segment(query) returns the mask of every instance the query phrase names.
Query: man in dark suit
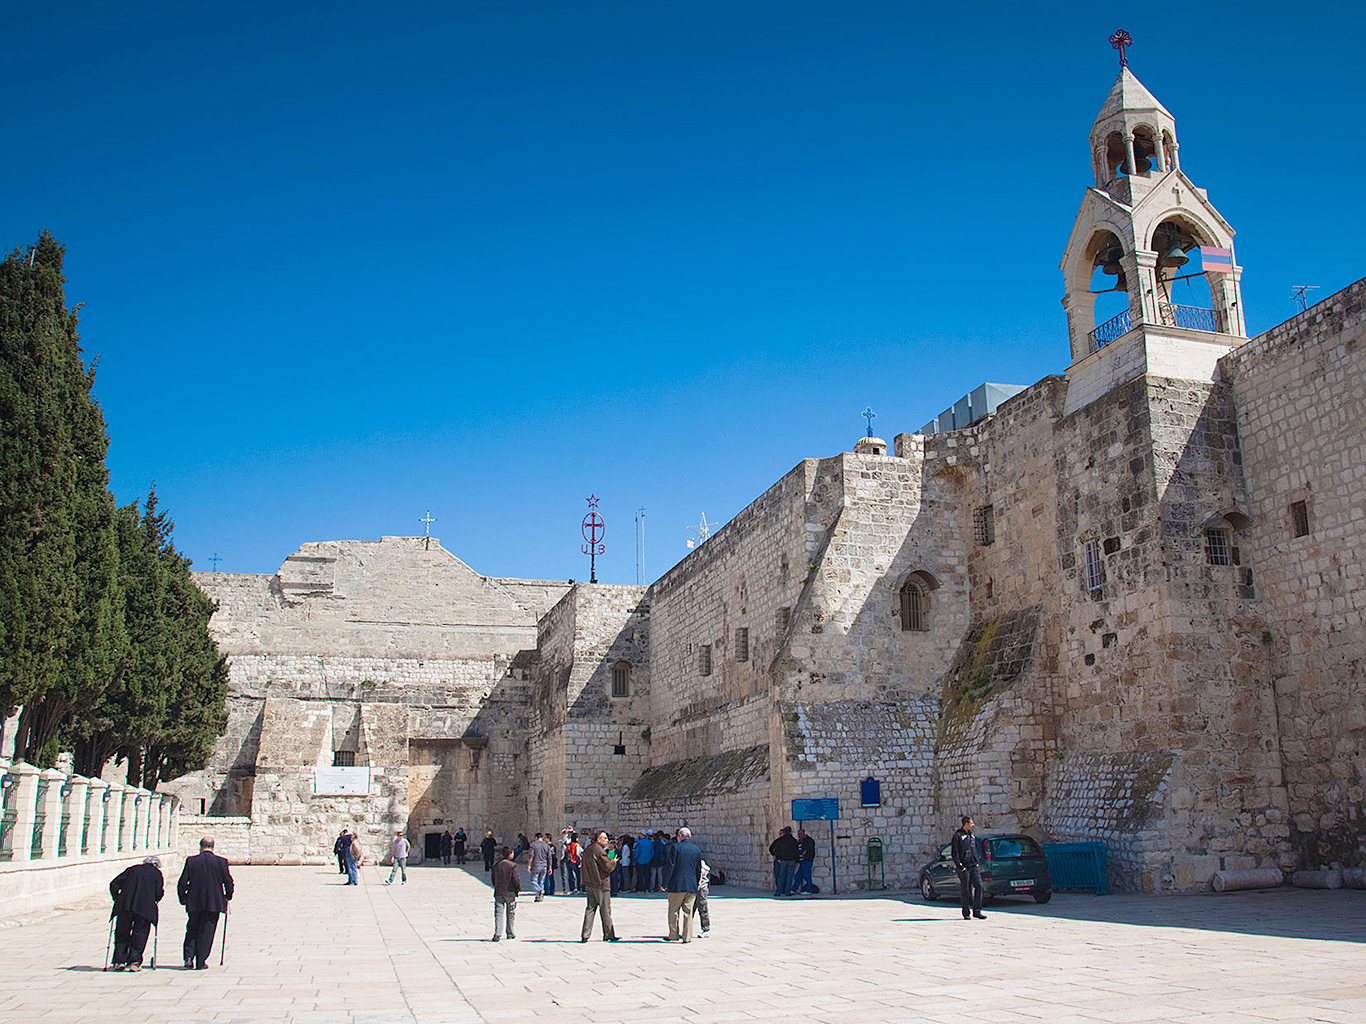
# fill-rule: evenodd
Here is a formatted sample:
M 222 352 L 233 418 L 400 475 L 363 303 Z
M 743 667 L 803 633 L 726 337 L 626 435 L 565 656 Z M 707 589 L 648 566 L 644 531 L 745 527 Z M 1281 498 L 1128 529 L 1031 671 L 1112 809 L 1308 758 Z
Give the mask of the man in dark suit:
M 158 919 L 158 903 L 164 894 L 164 883 L 158 858 L 153 855 L 137 865 L 128 868 L 111 881 L 109 888 L 114 901 L 110 917 L 116 919 L 112 968 L 117 971 L 140 971 L 149 931 Z
M 691 942 L 694 905 L 701 877 L 702 855 L 700 848 L 692 841 L 690 828 L 684 827 L 678 830 L 676 842 L 668 845 L 665 854 L 664 874 L 668 897 L 668 941 Z M 681 934 L 679 924 L 680 909 L 683 915 Z
M 971 817 L 966 815 L 961 818 L 962 826 L 952 839 L 951 854 L 959 878 L 962 913 L 964 919 L 976 918 L 981 919 L 986 918 L 982 912 L 983 882 L 981 874 L 978 842 L 974 832 L 975 823 Z
M 200 854 L 186 859 L 177 889 L 179 901 L 186 907 L 188 919 L 183 951 L 185 969 L 206 969 L 212 946 L 219 914 L 227 911 L 227 902 L 233 897 L 234 887 L 227 860 L 213 854 L 214 840 L 206 836 L 200 842 Z

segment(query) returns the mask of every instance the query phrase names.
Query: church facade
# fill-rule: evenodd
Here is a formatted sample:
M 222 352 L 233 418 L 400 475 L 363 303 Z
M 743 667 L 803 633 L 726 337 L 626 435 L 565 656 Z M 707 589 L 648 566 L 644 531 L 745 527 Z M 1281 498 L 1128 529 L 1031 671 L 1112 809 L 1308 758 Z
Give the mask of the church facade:
M 1091 131 L 1092 176 L 1061 262 L 1072 363 L 970 423 L 858 442 L 852 452 L 803 461 L 649 588 L 484 578 L 423 537 L 304 545 L 273 577 L 200 573 L 200 585 L 221 603 L 212 625 L 232 665 L 231 723 L 210 769 L 167 787 L 247 833 L 253 861 L 325 860 L 338 828 L 407 829 L 416 849 L 448 827 L 508 836 L 570 824 L 627 831 L 689 824 L 716 865 L 741 884 L 766 884 L 768 842 L 801 797 L 840 800 L 834 856 L 843 888 L 867 883 L 867 840 L 881 839 L 888 885 L 905 887 L 967 812 L 987 831 L 1024 831 L 1044 841 L 1105 841 L 1115 888 L 1156 892 L 1201 890 L 1221 868 L 1366 864 L 1366 589 L 1360 552 L 1366 548 L 1366 396 L 1361 351 L 1366 282 L 1359 282 L 1260 337 L 1246 339 L 1232 229 L 1181 167 L 1175 118 L 1124 67 Z M 328 782 L 330 768 L 366 769 L 364 793 Z M 1174 302 L 1176 281 L 1208 287 L 1208 305 Z

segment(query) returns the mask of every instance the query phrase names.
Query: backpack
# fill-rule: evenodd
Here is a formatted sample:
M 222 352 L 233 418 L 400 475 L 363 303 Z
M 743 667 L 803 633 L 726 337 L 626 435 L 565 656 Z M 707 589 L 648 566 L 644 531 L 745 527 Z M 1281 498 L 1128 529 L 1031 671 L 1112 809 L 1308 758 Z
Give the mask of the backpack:
M 567 845 L 566 852 L 570 863 L 577 865 L 581 862 L 581 848 L 579 842 L 573 841 Z

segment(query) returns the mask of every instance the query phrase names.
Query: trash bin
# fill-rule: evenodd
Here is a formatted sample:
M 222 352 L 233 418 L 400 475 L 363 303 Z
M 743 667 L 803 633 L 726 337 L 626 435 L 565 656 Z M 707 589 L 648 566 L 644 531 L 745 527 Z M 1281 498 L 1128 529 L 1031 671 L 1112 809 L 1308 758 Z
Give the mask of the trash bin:
M 868 839 L 866 847 L 867 869 L 867 890 L 885 890 L 885 870 L 883 852 L 883 842 L 878 836 Z

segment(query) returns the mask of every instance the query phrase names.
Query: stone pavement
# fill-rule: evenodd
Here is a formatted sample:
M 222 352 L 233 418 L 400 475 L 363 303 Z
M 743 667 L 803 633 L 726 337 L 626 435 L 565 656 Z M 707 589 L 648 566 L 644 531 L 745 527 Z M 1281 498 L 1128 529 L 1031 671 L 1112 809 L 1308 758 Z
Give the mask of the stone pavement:
M 1366 1020 L 1366 892 L 1297 890 L 1179 897 L 1057 895 L 1049 905 L 1010 900 L 987 906 L 987 921 L 964 922 L 956 906 L 909 895 L 834 897 L 780 901 L 724 886 L 712 896 L 713 935 L 686 946 L 666 942 L 663 896 L 618 898 L 614 910 L 622 943 L 577 942 L 582 898 L 519 899 L 517 940 L 491 944 L 491 897 L 480 868 L 415 868 L 407 886 L 382 886 L 387 869 L 366 868 L 360 888 L 345 888 L 335 871 L 316 867 L 239 867 L 224 968 L 192 973 L 179 969 L 183 917 L 169 885 L 159 950 L 164 970 L 103 974 L 107 903 L 93 900 L 21 927 L 0 929 L 0 1022 L 266 1022 L 270 1024 L 497 1024 L 552 1019 L 659 1024 L 776 1020 L 838 1024 L 1023 1022 L 1027 1024 L 1263 1024 L 1268 1021 L 1358 1024 Z

